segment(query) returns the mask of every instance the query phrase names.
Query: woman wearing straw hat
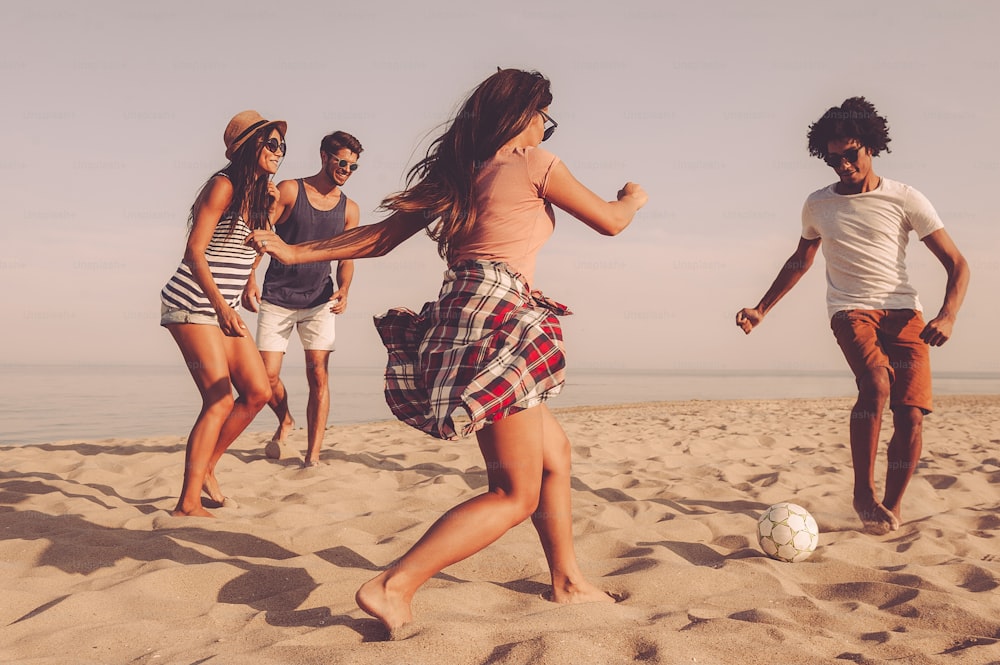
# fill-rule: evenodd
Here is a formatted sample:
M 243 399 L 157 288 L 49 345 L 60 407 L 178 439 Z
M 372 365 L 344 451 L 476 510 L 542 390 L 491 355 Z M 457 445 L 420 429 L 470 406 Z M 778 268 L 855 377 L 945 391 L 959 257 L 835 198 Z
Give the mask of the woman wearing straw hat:
M 567 310 L 532 289 L 536 255 L 554 230 L 553 203 L 603 235 L 614 235 L 626 228 L 648 197 L 639 185 L 627 182 L 613 201 L 606 201 L 577 181 L 555 155 L 538 147 L 557 127 L 547 112 L 552 99 L 548 80 L 538 73 L 510 69 L 498 71 L 478 86 L 445 131 L 410 172 L 409 187 L 382 202 L 394 214 L 378 224 L 364 226 L 331 239 L 289 246 L 268 231 L 254 231 L 249 242 L 285 263 L 381 256 L 434 221 L 428 230 L 449 265 L 438 300 L 425 305 L 420 314 L 397 308 L 376 321 L 390 354 L 385 383 L 387 401 L 398 418 L 439 438 L 452 439 L 475 432 L 488 474 L 489 490 L 453 508 L 393 565 L 357 590 L 359 606 L 392 631 L 411 621 L 411 598 L 422 584 L 445 567 L 476 553 L 530 516 L 551 569 L 550 599 L 560 603 L 611 602 L 612 598 L 586 580 L 576 560 L 572 537 L 569 440 L 544 401 L 561 389 L 565 378 L 561 329 L 557 317 Z M 453 419 L 460 416 L 468 423 L 462 426 Z
M 277 199 L 277 188 L 269 179 L 277 170 L 285 151 L 284 138 L 287 126 L 284 121 L 269 121 L 250 109 L 234 116 L 223 133 L 229 165 L 212 176 L 201 188 L 190 211 L 188 236 L 183 260 L 161 292 L 161 325 L 168 329 L 178 345 L 202 398 L 202 407 L 187 442 L 183 487 L 173 515 L 212 517 L 200 502 L 203 490 L 217 506 L 226 501 L 215 476 L 215 466 L 225 451 L 271 398 L 267 374 L 250 333 L 236 310 L 246 281 L 262 256 L 244 243 L 252 230 L 270 228 L 270 217 Z M 233 399 L 234 386 L 239 396 Z

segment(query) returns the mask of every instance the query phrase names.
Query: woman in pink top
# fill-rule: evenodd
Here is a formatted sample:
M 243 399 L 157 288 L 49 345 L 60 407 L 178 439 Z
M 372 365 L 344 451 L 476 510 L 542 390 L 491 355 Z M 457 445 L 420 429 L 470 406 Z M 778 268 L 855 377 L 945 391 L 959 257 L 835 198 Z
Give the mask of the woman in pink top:
M 449 265 L 439 297 L 417 313 L 400 307 L 378 318 L 376 325 L 389 352 L 385 398 L 398 418 L 437 437 L 450 440 L 476 432 L 488 473 L 490 490 L 459 505 L 440 518 L 400 560 L 361 587 L 355 596 L 360 607 L 393 631 L 412 620 L 411 600 L 418 587 L 442 569 L 477 552 L 530 516 L 541 542 L 551 572 L 551 600 L 561 603 L 614 602 L 610 596 L 587 581 L 578 567 L 572 540 L 569 440 L 544 401 L 561 389 L 564 379 L 562 335 L 557 315 L 569 312 L 532 289 L 536 254 L 554 230 L 553 204 L 602 234 L 615 235 L 625 229 L 648 198 L 641 186 L 627 182 L 614 201 L 607 202 L 578 182 L 556 156 L 538 147 L 557 127 L 547 112 L 552 99 L 549 81 L 539 73 L 508 69 L 490 76 L 473 91 L 445 133 L 433 142 L 426 156 L 411 169 L 407 189 L 384 200 L 382 206 L 394 213 L 383 222 L 358 228 L 334 238 L 289 246 L 269 231 L 255 231 L 249 242 L 286 264 L 382 256 L 425 227 Z

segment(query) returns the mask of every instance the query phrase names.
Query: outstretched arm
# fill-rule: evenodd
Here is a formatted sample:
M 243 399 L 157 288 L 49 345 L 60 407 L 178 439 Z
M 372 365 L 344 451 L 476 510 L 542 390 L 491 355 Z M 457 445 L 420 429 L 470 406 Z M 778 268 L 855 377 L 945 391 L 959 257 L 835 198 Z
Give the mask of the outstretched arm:
M 800 238 L 798 245 L 795 251 L 784 264 L 771 286 L 756 307 L 742 309 L 736 316 L 736 323 L 747 335 L 754 329 L 785 294 L 789 292 L 809 269 L 813 262 L 821 241 L 819 238 L 813 239 Z
M 379 223 L 361 226 L 334 237 L 288 246 L 272 231 L 255 230 L 246 242 L 261 252 L 265 252 L 286 265 L 323 261 L 342 260 L 383 256 L 423 228 L 431 221 L 421 213 L 410 213 L 396 212 Z
M 616 201 L 606 201 L 582 184 L 573 176 L 565 165 L 560 161 L 553 166 L 549 174 L 546 192 L 546 199 L 561 209 L 567 212 L 603 235 L 617 235 L 630 224 L 635 214 L 648 201 L 648 196 L 641 186 L 630 182 L 625 184 L 618 193 Z
M 937 316 L 927 323 L 920 337 L 931 346 L 941 346 L 951 337 L 954 323 L 965 296 L 970 278 L 970 271 L 967 261 L 944 229 L 940 229 L 921 239 L 944 266 L 948 276 L 944 302 Z

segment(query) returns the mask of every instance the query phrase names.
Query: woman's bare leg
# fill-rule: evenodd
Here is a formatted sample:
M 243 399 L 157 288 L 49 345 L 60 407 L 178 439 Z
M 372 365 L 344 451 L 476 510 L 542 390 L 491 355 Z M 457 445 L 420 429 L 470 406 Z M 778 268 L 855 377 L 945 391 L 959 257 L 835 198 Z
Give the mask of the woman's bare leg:
M 212 500 L 221 503 L 225 498 L 220 489 L 215 474 L 216 465 L 228 448 L 253 420 L 268 402 L 271 396 L 270 384 L 263 361 L 252 337 L 248 336 L 244 337 L 225 337 L 223 341 L 231 382 L 238 394 L 228 418 L 224 422 L 211 455 L 203 488 Z
M 213 516 L 201 505 L 201 494 L 204 489 L 212 500 L 221 503 L 224 499 L 214 473 L 216 464 L 230 444 L 246 427 L 267 401 L 270 392 L 262 361 L 251 337 L 236 338 L 225 336 L 218 327 L 198 324 L 175 324 L 168 327 L 179 347 L 202 398 L 202 408 L 188 438 L 186 454 L 184 480 L 179 501 L 172 514 L 179 516 Z M 235 401 L 232 393 L 234 383 L 241 397 Z
M 224 424 L 231 414 L 234 404 L 228 364 L 224 347 L 224 336 L 219 328 L 215 326 L 185 323 L 167 326 L 179 347 L 193 379 L 202 397 L 202 408 L 189 435 L 186 448 L 184 478 L 179 500 L 173 512 L 175 516 L 213 517 L 201 504 L 201 495 L 210 467 L 210 462 Z
M 480 448 L 483 453 L 489 479 L 489 491 L 457 506 L 442 516 L 406 554 L 388 569 L 363 585 L 355 596 L 360 608 L 383 623 L 391 631 L 412 620 L 411 603 L 413 595 L 420 586 L 440 570 L 481 550 L 530 516 L 538 506 L 543 464 L 542 441 L 543 431 L 542 412 L 538 407 L 519 412 L 481 430 L 478 434 Z
M 546 405 L 541 405 L 540 409 L 543 415 L 543 472 L 539 505 L 537 510 L 532 516 L 532 522 L 538 534 L 550 569 L 552 586 L 551 600 L 558 603 L 615 602 L 612 597 L 586 580 L 578 565 L 573 541 L 571 495 L 571 451 L 569 439 L 555 417 Z

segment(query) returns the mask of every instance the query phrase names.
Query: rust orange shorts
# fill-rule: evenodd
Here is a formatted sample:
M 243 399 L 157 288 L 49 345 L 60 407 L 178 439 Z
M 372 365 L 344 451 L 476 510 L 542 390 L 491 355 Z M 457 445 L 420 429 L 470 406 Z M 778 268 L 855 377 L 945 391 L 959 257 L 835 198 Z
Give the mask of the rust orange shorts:
M 831 320 L 831 327 L 838 343 L 857 380 L 875 370 L 883 368 L 888 371 L 891 385 L 890 407 L 911 406 L 919 408 L 926 414 L 932 411 L 932 383 L 929 358 L 929 347 L 919 336 L 925 325 L 920 312 L 909 309 L 888 310 L 848 310 L 837 312 Z

